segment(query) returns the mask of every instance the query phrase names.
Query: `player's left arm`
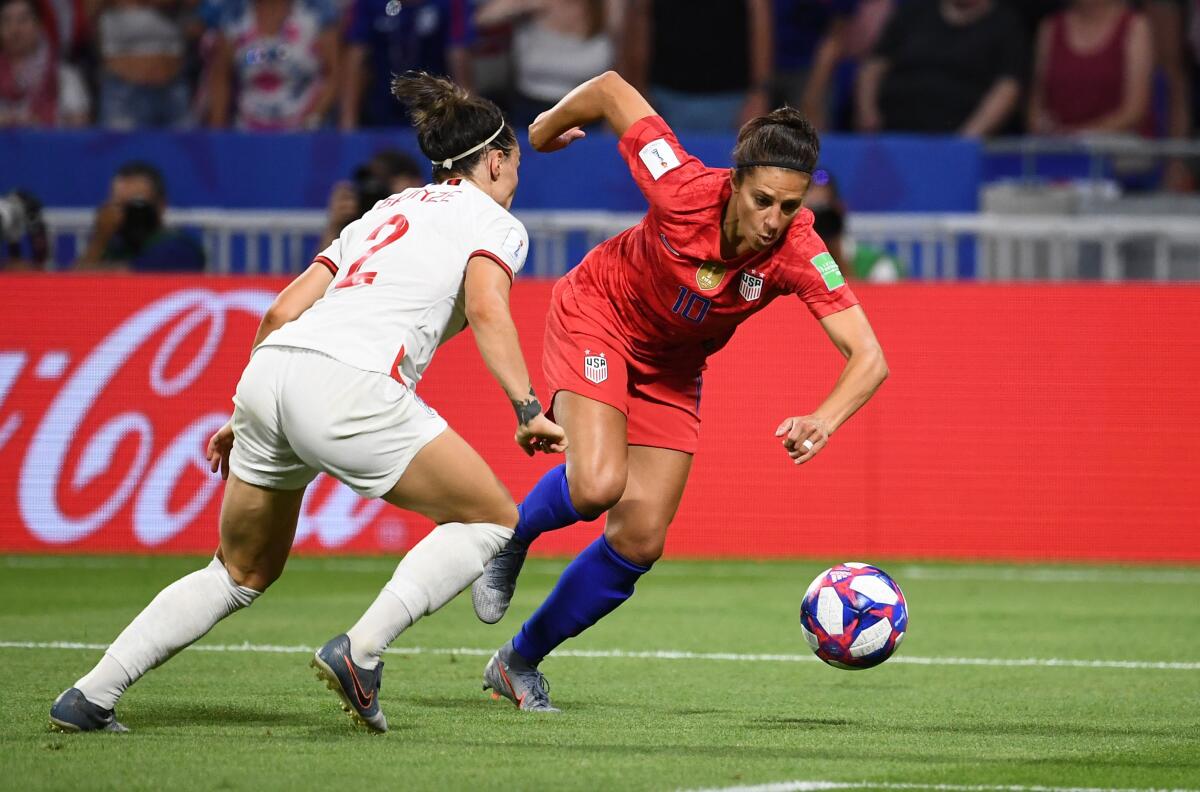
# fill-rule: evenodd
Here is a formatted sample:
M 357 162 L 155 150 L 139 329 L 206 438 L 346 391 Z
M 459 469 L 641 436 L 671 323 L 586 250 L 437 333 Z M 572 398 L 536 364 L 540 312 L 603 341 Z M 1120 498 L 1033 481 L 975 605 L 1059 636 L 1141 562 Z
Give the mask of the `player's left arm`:
M 838 350 L 845 356 L 847 362 L 833 389 L 820 406 L 809 415 L 792 417 L 784 420 L 776 431 L 789 455 L 797 465 L 807 462 L 824 448 L 833 432 L 870 399 L 889 373 L 882 349 L 861 306 L 855 305 L 820 319 L 821 324 Z
M 309 308 L 324 294 L 334 277 L 334 266 L 328 258 L 320 256 L 309 268 L 285 287 L 275 299 L 262 318 L 253 343 L 255 348 L 273 331 L 298 317 Z M 234 440 L 231 420 L 211 436 L 206 448 L 206 456 L 212 473 L 220 472 L 223 479 L 228 479 L 229 459 Z

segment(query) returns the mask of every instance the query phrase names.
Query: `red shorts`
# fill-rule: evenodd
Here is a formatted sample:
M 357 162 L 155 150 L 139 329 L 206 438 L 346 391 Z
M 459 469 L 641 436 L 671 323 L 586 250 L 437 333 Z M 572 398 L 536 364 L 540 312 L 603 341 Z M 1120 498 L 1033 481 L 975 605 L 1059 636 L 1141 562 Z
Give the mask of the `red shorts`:
M 613 328 L 599 318 L 604 309 L 588 310 L 587 304 L 579 302 L 569 281 L 561 280 L 556 286 L 547 320 L 543 361 L 544 373 L 550 388 L 551 405 L 558 391 L 568 391 L 609 405 L 621 411 L 627 418 L 627 444 L 665 448 L 694 454 L 699 444 L 699 407 L 703 376 L 696 371 L 682 372 L 668 370 L 635 359 Z

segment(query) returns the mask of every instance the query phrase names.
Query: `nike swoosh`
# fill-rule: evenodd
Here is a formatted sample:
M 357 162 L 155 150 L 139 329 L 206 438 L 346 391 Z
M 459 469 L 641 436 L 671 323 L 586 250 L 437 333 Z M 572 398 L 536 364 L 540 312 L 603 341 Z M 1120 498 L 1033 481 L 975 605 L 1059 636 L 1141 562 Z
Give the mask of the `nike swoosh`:
M 361 708 L 367 709 L 374 703 L 375 691 L 371 691 L 369 695 L 364 691 L 358 678 L 354 666 L 348 657 L 342 656 L 350 673 L 355 693 Z

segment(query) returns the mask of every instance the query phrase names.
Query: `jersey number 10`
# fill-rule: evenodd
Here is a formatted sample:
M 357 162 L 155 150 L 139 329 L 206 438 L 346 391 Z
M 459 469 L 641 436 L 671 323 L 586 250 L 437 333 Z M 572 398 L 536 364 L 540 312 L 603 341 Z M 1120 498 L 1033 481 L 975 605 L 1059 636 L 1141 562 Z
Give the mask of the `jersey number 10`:
M 691 322 L 698 323 L 703 321 L 711 306 L 712 301 L 693 292 L 684 286 L 680 286 L 678 296 L 672 308 L 672 312 L 680 315 Z
M 360 272 L 361 268 L 368 259 L 385 247 L 403 237 L 409 229 L 409 223 L 403 214 L 397 214 L 392 216 L 384 223 L 374 229 L 364 242 L 374 242 L 385 228 L 391 228 L 390 233 L 370 247 L 367 252 L 353 262 L 344 278 L 335 285 L 337 289 L 363 284 L 367 285 L 372 284 L 378 272 Z

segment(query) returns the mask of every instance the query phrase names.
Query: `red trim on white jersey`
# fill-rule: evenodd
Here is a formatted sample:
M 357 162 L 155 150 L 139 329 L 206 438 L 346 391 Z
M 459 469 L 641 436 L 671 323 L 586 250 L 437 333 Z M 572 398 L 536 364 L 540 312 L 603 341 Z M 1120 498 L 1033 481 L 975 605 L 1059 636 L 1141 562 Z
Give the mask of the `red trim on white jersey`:
M 333 275 L 337 274 L 338 270 L 337 266 L 328 257 L 322 256 L 317 256 L 312 263 L 319 263 L 324 265 Z
M 449 179 L 444 183 L 451 186 L 457 186 L 461 184 L 463 180 L 459 177 Z
M 510 266 L 494 253 L 486 250 L 477 250 L 469 254 L 468 261 L 472 258 L 481 256 L 490 259 L 502 268 L 508 276 L 510 281 L 514 280 L 514 274 Z

